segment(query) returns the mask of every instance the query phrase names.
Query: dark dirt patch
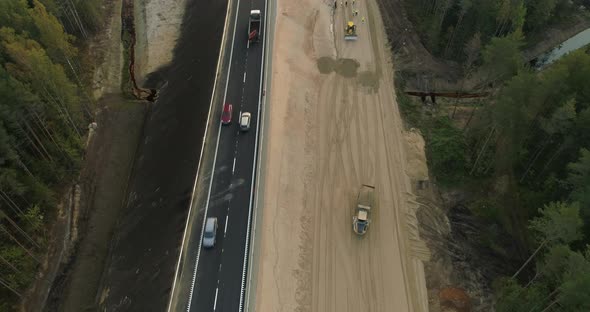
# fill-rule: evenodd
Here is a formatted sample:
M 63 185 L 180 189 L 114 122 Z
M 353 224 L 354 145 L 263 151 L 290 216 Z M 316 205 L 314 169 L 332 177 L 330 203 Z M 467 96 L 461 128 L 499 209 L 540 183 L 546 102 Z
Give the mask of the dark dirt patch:
M 471 312 L 471 305 L 469 295 L 463 289 L 451 287 L 448 287 L 441 290 L 439 294 L 439 298 L 442 306 L 452 311 L 463 312 Z
M 317 66 L 319 71 L 323 74 L 327 74 L 331 73 L 334 69 L 335 65 L 335 62 L 333 58 L 329 57 L 320 57 L 317 62 Z
M 338 59 L 336 62 L 335 72 L 342 76 L 349 78 L 354 77 L 357 75 L 357 71 L 360 66 L 360 65 L 357 60 L 349 59 Z
M 373 92 L 377 92 L 379 88 L 379 78 L 377 74 L 373 72 L 366 71 L 359 74 L 358 80 L 359 82 L 362 86 L 370 88 Z
M 406 73 L 411 73 L 411 75 L 403 75 L 408 88 L 422 90 L 437 90 L 437 85 L 456 84 L 462 75 L 461 67 L 457 63 L 443 61 L 432 56 L 422 43 L 413 25 L 409 20 L 403 4 L 403 0 L 377 0 L 387 35 L 389 44 L 394 52 L 394 70 Z
M 126 195 L 126 188 L 139 140 L 146 110 L 146 104 L 129 100 L 117 95 L 106 95 L 99 102 L 100 110 L 97 120 L 98 127 L 92 142 L 88 149 L 84 168 L 81 174 L 80 183 L 82 192 L 78 230 L 80 241 L 74 248 L 72 255 L 62 267 L 60 275 L 56 278 L 44 311 L 95 311 L 94 304 L 103 270 L 103 265 L 108 254 L 108 246 Z
M 351 59 L 339 59 L 335 60 L 330 57 L 322 57 L 318 59 L 317 64 L 316 64 L 320 73 L 324 74 L 328 74 L 334 71 L 341 76 L 349 78 L 356 77 L 358 69 L 360 65 L 357 60 Z
M 127 202 L 120 216 L 103 279 L 100 295 L 100 311 L 164 311 L 167 305 L 185 223 L 207 117 L 227 5 L 227 1 L 212 1 L 188 0 L 182 26 L 182 30 L 171 65 L 150 76 L 144 87 L 163 85 L 146 121 L 142 143 L 139 148 L 130 184 Z

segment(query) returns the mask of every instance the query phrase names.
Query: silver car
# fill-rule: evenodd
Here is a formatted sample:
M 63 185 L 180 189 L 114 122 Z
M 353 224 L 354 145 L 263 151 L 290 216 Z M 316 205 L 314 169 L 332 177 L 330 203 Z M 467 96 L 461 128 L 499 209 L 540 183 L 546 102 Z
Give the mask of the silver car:
M 251 117 L 251 113 L 247 112 L 243 112 L 240 117 L 240 130 L 243 131 L 248 131 L 250 127 Z
M 216 234 L 218 226 L 217 222 L 217 218 L 213 217 L 211 217 L 206 219 L 205 230 L 204 229 L 203 242 L 203 246 L 206 248 L 210 248 L 214 247 L 216 240 Z

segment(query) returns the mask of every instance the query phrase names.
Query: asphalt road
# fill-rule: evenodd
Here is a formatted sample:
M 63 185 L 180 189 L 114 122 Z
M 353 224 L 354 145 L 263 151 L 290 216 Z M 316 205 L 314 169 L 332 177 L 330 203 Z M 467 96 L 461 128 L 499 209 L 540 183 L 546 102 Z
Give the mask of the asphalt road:
M 150 75 L 144 87 L 159 89 L 158 101 L 153 103 L 146 119 L 141 140 L 137 150 L 133 173 L 129 180 L 128 197 L 120 213 L 117 228 L 113 235 L 109 256 L 106 262 L 99 294 L 100 305 L 98 309 L 88 308 L 94 311 L 165 311 L 167 306 L 178 259 L 179 243 L 183 236 L 194 183 L 213 90 L 227 6 L 227 1 L 187 0 L 179 37 L 171 64 Z
M 203 249 L 200 240 L 192 239 L 188 241 L 200 241 L 195 260 L 196 274 L 191 286 L 187 306 L 187 311 L 241 311 L 243 302 L 247 263 L 247 247 L 252 216 L 252 203 L 256 153 L 257 146 L 258 124 L 263 53 L 265 6 L 265 0 L 241 1 L 238 5 L 232 44 L 229 77 L 224 102 L 214 103 L 214 109 L 221 110 L 225 102 L 233 104 L 232 124 L 221 126 L 218 139 L 213 173 L 204 212 L 201 218 L 196 218 L 195 222 L 202 222 L 209 217 L 217 217 L 219 225 L 216 246 L 211 249 Z M 248 44 L 249 11 L 253 9 L 262 10 L 261 37 L 259 42 Z M 251 127 L 248 132 L 240 132 L 238 122 L 240 113 L 246 111 L 252 114 Z M 202 237 L 203 226 L 194 226 L 190 237 Z

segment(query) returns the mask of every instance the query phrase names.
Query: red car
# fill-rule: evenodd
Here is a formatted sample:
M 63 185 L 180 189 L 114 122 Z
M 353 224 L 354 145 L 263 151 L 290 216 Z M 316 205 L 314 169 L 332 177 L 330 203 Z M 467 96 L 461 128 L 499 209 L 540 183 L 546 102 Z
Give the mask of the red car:
M 226 125 L 231 123 L 233 107 L 232 108 L 232 104 L 226 103 L 224 106 L 221 119 L 222 123 L 222 124 Z

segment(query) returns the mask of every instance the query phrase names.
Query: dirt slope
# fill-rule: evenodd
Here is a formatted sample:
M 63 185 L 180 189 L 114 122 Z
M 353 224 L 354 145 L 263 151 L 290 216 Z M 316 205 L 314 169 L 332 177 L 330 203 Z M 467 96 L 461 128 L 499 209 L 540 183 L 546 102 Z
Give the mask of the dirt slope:
M 160 86 L 157 99 L 147 117 L 132 176 L 129 182 L 129 194 L 114 234 L 99 296 L 101 311 L 164 311 L 167 306 L 185 223 L 201 147 L 201 142 L 206 122 L 223 28 L 227 1 L 204 2 L 197 0 L 187 0 L 185 10 L 181 21 L 176 21 L 182 28 L 173 51 L 172 62 L 151 75 L 148 82 L 153 86 Z M 159 45 L 158 40 L 159 36 L 147 38 L 152 45 Z M 148 14 L 148 24 L 159 15 Z M 166 9 L 161 4 L 151 9 Z M 201 31 L 207 25 L 208 32 Z
M 405 150 L 407 146 L 393 88 L 392 68 L 381 19 L 375 2 L 356 1 L 355 6 L 338 2 L 336 11 L 332 1 L 319 2 L 304 0 L 296 3 L 279 0 L 273 55 L 273 70 L 267 155 L 265 166 L 265 195 L 264 199 L 260 265 L 256 303 L 259 311 L 428 311 L 421 258 L 428 259 L 428 251 L 417 238 L 414 206 L 408 204 L 411 197 L 411 181 L 406 172 L 425 172 L 421 169 L 409 168 Z M 375 185 L 377 194 L 373 222 L 366 236 L 359 239 L 352 231 L 352 215 L 358 190 L 363 183 Z M 358 25 L 359 40 L 355 42 L 344 42 L 343 31 L 346 20 L 354 20 Z M 358 16 L 352 16 L 353 9 L 359 11 Z

